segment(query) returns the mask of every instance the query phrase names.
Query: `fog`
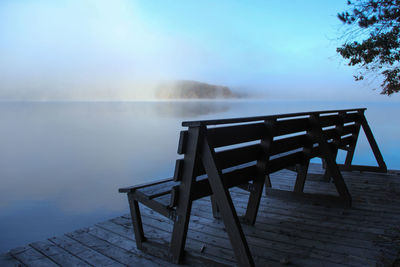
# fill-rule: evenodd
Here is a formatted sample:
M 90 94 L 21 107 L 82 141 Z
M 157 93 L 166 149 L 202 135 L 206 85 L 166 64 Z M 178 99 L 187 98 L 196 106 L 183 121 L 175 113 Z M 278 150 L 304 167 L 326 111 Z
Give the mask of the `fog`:
M 0 4 L 0 59 L 0 100 L 123 100 L 150 99 L 154 97 L 152 88 L 161 80 L 194 80 L 214 84 L 228 86 L 235 91 L 245 92 L 256 97 L 287 99 L 365 99 L 388 100 L 373 90 L 378 83 L 357 83 L 352 79 L 354 70 L 346 66 L 336 53 L 338 31 L 341 25 L 335 15 L 345 8 L 345 1 L 334 1 L 327 3 L 321 1 L 293 2 L 288 6 L 273 2 L 255 1 L 251 4 L 226 1 L 169 1 L 87 0 L 83 1 L 73 0 L 26 0 L 22 1 L 2 0 Z M 400 99 L 396 95 L 390 99 Z
M 207 60 L 196 48 L 186 42 L 153 28 L 140 16 L 139 11 L 133 1 L 3 1 L 0 5 L 1 56 L 3 63 L 0 67 L 0 98 L 6 99 L 67 100 L 89 100 L 140 99 L 152 97 L 151 89 L 158 80 L 185 77 L 195 77 L 197 67 Z

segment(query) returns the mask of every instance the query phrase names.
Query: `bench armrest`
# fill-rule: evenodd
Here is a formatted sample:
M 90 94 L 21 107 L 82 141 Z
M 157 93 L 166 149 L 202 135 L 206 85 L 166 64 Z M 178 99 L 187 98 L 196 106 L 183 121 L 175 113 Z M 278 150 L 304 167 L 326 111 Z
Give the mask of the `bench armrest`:
M 119 193 L 127 193 L 132 192 L 138 189 L 151 186 L 156 185 L 163 183 L 167 183 L 168 182 L 173 181 L 173 178 L 166 178 L 168 179 L 163 179 L 147 183 L 145 183 L 133 186 L 121 188 L 118 189 Z

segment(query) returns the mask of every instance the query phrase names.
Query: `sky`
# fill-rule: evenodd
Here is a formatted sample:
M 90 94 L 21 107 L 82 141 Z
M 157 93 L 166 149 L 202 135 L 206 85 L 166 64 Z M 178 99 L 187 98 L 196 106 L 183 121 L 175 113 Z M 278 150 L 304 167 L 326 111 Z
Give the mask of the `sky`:
M 215 84 L 226 85 L 235 90 L 246 92 L 256 97 L 287 99 L 381 100 L 386 101 L 400 100 L 397 95 L 389 98 L 379 94 L 378 82 L 355 82 L 353 76 L 356 70 L 347 66 L 345 61 L 336 54 L 336 47 L 340 46 L 343 27 L 337 17 L 337 13 L 346 10 L 346 0 L 320 1 L 316 0 L 300 1 L 221 1 L 125 0 L 1 0 L 0 5 L 0 100 L 129 100 L 150 98 L 152 85 L 161 80 L 195 80 Z

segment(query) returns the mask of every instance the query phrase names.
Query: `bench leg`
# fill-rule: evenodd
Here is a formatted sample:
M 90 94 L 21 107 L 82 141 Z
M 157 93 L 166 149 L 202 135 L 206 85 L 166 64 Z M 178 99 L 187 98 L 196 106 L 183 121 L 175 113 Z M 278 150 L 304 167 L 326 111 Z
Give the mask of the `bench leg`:
M 307 176 L 309 164 L 310 160 L 309 159 L 303 164 L 299 164 L 297 168 L 298 169 L 296 181 L 294 189 L 294 192 L 303 192 L 304 188 L 305 181 Z
M 220 211 L 217 204 L 214 196 L 212 195 L 211 194 L 210 198 L 212 206 L 212 210 L 213 216 L 215 219 L 219 219 L 221 218 L 220 213 Z
M 329 169 L 327 168 L 326 167 L 325 172 L 323 176 L 323 181 L 328 182 L 330 182 L 332 176 L 329 172 Z M 338 151 L 338 149 L 334 149 L 336 150 L 332 152 L 332 155 L 335 160 L 335 162 L 337 157 Z M 325 160 L 324 162 L 326 162 Z
M 132 222 L 133 227 L 135 236 L 136 244 L 138 249 L 142 249 L 142 243 L 147 240 L 146 239 L 144 235 L 141 217 L 140 211 L 138 203 L 134 198 L 132 193 L 128 193 L 128 198 Z
M 272 188 L 272 185 L 271 180 L 269 175 L 266 175 L 265 180 L 265 188 L 267 189 L 268 188 Z M 267 191 L 266 189 L 265 191 L 265 195 L 267 196 Z
M 243 218 L 243 222 L 250 225 L 254 225 L 257 215 L 262 194 L 264 184 L 265 180 L 265 175 L 262 174 L 254 180 L 251 192 L 250 193 L 249 199 L 247 207 L 245 216 Z

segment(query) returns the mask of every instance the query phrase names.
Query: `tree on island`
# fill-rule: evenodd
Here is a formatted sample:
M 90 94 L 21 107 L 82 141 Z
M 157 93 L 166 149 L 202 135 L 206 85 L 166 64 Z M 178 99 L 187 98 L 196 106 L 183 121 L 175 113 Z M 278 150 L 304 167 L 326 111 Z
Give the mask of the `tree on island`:
M 349 26 L 349 30 L 345 32 L 346 41 L 341 47 L 337 48 L 337 52 L 344 58 L 349 60 L 348 66 L 359 66 L 360 70 L 358 74 L 354 76 L 356 80 L 363 80 L 366 75 L 376 75 L 381 74 L 383 77 L 381 94 L 390 95 L 400 91 L 400 0 L 357 0 L 353 1 L 348 1 L 349 10 L 338 14 L 338 18 L 345 24 Z

